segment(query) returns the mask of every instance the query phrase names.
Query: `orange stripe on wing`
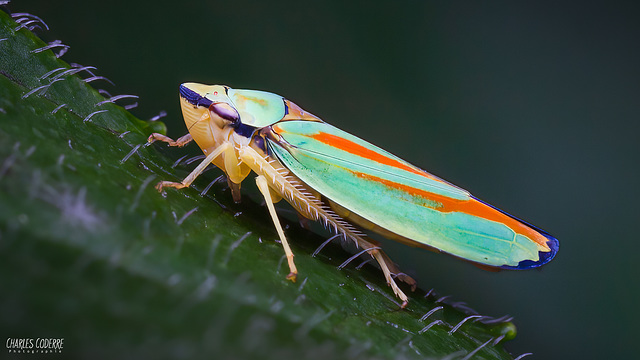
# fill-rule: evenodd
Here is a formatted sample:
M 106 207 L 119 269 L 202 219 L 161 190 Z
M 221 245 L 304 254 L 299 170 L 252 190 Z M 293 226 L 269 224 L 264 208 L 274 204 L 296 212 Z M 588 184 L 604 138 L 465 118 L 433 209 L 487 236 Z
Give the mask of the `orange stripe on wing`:
M 415 167 L 408 164 L 386 156 L 368 148 L 342 137 L 327 133 L 321 132 L 311 135 L 313 139 L 360 157 L 364 158 L 386 165 L 413 173 L 436 181 L 443 182 L 442 180 Z
M 430 201 L 439 203 L 440 206 L 430 207 L 441 212 L 447 213 L 452 212 L 459 212 L 504 224 L 517 233 L 525 236 L 539 245 L 545 252 L 550 250 L 547 244 L 548 239 L 534 229 L 519 221 L 485 204 L 474 199 L 462 200 L 452 198 L 423 190 L 364 173 L 352 171 L 358 177 L 379 183 L 393 189 L 402 191 L 413 196 L 417 196 Z

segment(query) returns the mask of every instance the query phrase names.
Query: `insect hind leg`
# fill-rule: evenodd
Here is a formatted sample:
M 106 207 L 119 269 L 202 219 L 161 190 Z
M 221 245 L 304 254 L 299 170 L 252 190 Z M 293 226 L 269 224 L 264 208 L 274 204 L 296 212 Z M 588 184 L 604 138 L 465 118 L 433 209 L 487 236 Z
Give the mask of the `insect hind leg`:
M 383 258 L 379 250 L 373 249 L 370 253 L 376 260 L 380 266 L 388 285 L 391 287 L 395 295 L 402 300 L 401 308 L 405 308 L 408 303 L 408 297 L 402 291 L 395 282 L 385 260 Z
M 381 248 L 370 242 L 365 240 L 361 237 L 358 237 L 357 241 L 357 245 L 367 251 L 378 263 L 387 283 L 392 289 L 395 295 L 402 301 L 401 308 L 405 308 L 408 303 L 408 298 L 404 292 L 399 288 L 394 279 L 394 275 L 399 274 L 397 268 L 384 252 L 379 249 Z M 415 280 L 403 274 L 402 274 L 411 281 L 404 278 L 400 279 L 412 285 L 412 290 L 415 286 Z
M 274 207 L 267 180 L 263 175 L 258 175 L 256 178 L 256 183 L 265 200 L 266 204 L 275 226 L 285 252 L 290 270 L 290 272 L 286 278 L 294 282 L 296 281 L 298 272 L 293 259 L 294 256 L 290 248 Z

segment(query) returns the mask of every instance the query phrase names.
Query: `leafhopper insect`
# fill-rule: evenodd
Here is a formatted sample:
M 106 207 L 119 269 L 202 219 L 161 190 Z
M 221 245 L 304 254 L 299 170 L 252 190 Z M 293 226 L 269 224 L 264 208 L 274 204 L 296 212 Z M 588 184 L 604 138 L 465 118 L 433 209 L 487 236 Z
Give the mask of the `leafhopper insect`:
M 180 86 L 181 108 L 189 133 L 175 141 L 161 134 L 151 134 L 148 142 L 163 141 L 172 146 L 184 146 L 194 139 L 207 157 L 181 182 L 162 181 L 155 187 L 160 191 L 165 187 L 186 188 L 212 163 L 225 172 L 234 200 L 240 202 L 240 184 L 252 171 L 257 174 L 256 183 L 264 199 L 284 249 L 290 271 L 286 278 L 295 281 L 298 271 L 290 248 L 273 204 L 284 198 L 302 217 L 321 222 L 348 241 L 352 241 L 376 260 L 394 293 L 406 307 L 408 299 L 393 279 L 403 281 L 415 288 L 415 281 L 399 271 L 395 264 L 384 254 L 377 243 L 366 236 L 365 230 L 402 243 L 452 255 L 485 268 L 520 270 L 538 267 L 550 261 L 558 251 L 559 242 L 546 232 L 512 216 L 476 198 L 467 191 L 443 180 L 359 138 L 329 124 L 279 95 L 262 91 L 233 89 L 226 86 L 185 83 Z

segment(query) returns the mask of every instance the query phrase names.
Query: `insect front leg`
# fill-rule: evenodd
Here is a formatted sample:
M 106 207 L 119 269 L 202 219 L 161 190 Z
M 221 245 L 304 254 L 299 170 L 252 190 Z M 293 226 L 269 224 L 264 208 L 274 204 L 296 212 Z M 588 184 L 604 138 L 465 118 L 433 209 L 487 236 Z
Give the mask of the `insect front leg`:
M 152 133 L 148 139 L 148 143 L 150 144 L 156 141 L 160 141 L 168 143 L 169 146 L 173 146 L 182 147 L 190 143 L 193 139 L 190 133 L 185 135 L 181 137 L 176 140 L 174 140 L 162 134 L 158 133 Z
M 178 189 L 189 187 L 194 180 L 203 172 L 210 163 L 224 152 L 233 147 L 228 143 L 224 143 L 217 148 L 212 152 L 181 182 L 161 181 L 156 185 L 156 189 L 159 191 L 166 187 L 172 187 Z
M 286 278 L 294 282 L 296 281 L 298 271 L 297 270 L 293 258 L 294 256 L 290 248 L 285 236 L 281 225 L 275 210 L 267 181 L 267 179 L 262 175 L 256 176 L 256 183 L 264 198 L 282 244 L 286 255 L 290 271 Z

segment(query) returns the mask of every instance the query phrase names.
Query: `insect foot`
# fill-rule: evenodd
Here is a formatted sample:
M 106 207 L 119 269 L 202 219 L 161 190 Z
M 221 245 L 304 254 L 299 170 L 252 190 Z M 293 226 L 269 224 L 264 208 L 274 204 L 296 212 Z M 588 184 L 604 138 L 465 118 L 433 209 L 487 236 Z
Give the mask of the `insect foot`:
M 176 182 L 166 181 L 162 181 L 157 184 L 156 184 L 155 188 L 160 192 L 162 192 L 164 187 L 172 187 L 178 189 L 184 188 L 185 186 L 184 184 Z
M 295 283 L 297 280 L 297 272 L 290 272 L 286 277 L 286 279 L 291 281 Z

